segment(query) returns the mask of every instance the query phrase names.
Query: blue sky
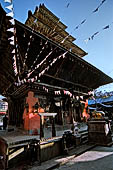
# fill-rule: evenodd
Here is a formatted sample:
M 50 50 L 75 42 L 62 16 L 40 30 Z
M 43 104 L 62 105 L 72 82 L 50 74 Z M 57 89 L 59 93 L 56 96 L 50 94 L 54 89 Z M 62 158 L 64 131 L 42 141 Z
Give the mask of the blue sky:
M 113 78 L 113 0 L 106 0 L 96 13 L 92 13 L 99 5 L 102 1 L 103 0 L 13 0 L 14 8 L 14 14 L 15 14 L 14 18 L 15 18 L 21 22 L 24 23 L 27 18 L 28 14 L 28 10 L 30 10 L 34 12 L 36 6 L 39 6 L 40 3 L 44 3 L 46 7 L 52 11 L 62 22 L 68 26 L 67 30 L 70 34 L 76 38 L 75 42 L 74 43 L 79 46 L 88 53 L 88 55 L 84 57 L 84 59 L 108 75 Z M 93 40 L 88 41 L 87 45 L 84 40 L 85 40 L 91 36 L 98 31 L 100 32 L 95 36 Z M 101 89 L 106 88 L 107 92 L 113 90 L 113 85 L 107 85 L 107 89 L 106 86 L 101 88 Z M 0 0 L 1 5 L 5 10 L 5 6 L 8 6 L 8 3 L 5 3 L 4 0 Z M 81 23 L 86 18 L 86 22 L 79 27 L 79 29 L 75 30 L 74 29 L 77 25 Z M 109 29 L 103 30 L 101 29 L 103 28 L 108 25 L 110 25 Z M 70 3 L 67 9 L 67 7 L 66 7 L 68 3 Z

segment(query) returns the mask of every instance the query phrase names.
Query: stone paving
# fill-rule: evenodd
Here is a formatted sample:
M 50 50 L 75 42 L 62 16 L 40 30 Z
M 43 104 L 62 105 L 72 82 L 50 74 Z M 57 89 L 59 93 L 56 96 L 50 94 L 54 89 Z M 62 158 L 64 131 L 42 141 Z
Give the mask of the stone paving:
M 96 146 L 94 145 L 90 145 L 84 144 L 86 145 L 82 145 L 77 147 L 73 149 L 68 152 L 68 155 L 62 155 L 52 159 L 45 162 L 41 162 L 43 163 L 39 166 L 40 165 L 33 165 L 33 166 L 28 168 L 28 170 L 48 170 L 55 169 L 57 167 L 61 166 L 65 164 L 71 160 L 72 160 L 79 155 L 85 152 L 86 151 L 90 150 L 92 148 Z
M 82 170 L 80 169 L 89 170 L 113 170 L 113 146 L 109 147 L 104 147 L 98 146 L 94 148 L 89 151 L 86 152 L 68 161 L 69 162 L 62 166 L 59 166 L 61 167 L 54 169 L 57 170 Z
M 70 151 L 68 155 L 60 156 L 50 160 L 42 163 L 40 167 L 36 162 L 34 165 L 26 167 L 27 166 L 23 167 L 23 166 L 15 170 L 52 170 L 50 169 L 61 170 L 81 170 L 82 168 L 85 170 L 113 170 L 113 146 L 109 147 L 105 147 L 90 145 L 85 145 L 87 144 L 80 146 Z M 82 126 L 80 129 L 84 130 L 84 125 L 82 129 Z M 59 132 L 61 133 L 62 130 L 60 128 Z M 13 168 L 12 170 L 14 170 Z

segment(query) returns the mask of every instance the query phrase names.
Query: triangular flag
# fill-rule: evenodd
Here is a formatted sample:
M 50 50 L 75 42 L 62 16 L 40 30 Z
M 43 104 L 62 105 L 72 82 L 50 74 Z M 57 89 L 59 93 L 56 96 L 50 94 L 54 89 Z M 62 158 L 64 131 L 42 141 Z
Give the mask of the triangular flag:
M 98 34 L 100 32 L 97 32 L 95 33 L 91 36 L 92 41 L 94 37 L 94 36 Z
M 83 101 L 83 96 L 81 96 L 80 97 Z
M 6 16 L 9 16 L 13 18 L 14 17 L 14 13 L 12 12 L 8 13 L 7 12 Z
M 65 43 L 64 42 L 70 35 L 66 36 L 61 42 L 61 43 Z
M 4 2 L 7 2 L 12 3 L 12 0 L 4 0 Z
M 16 20 L 12 19 L 10 21 L 12 25 L 15 25 L 15 21 Z
M 13 45 L 14 45 L 14 41 L 11 41 L 10 44 Z
M 8 29 L 7 30 L 7 31 L 14 32 L 14 28 L 10 28 Z
M 30 46 L 30 42 L 28 42 L 28 46 Z
M 68 8 L 70 4 L 69 2 L 66 7 Z
M 107 0 L 102 0 L 102 4 L 103 3 Z
M 92 41 L 94 37 L 94 36 L 93 34 L 91 37 Z
M 14 41 L 14 36 L 10 37 L 12 38 L 8 38 L 8 40 Z
M 10 53 L 14 53 L 15 55 L 15 49 L 12 49 L 14 50 Z
M 35 76 L 36 81 L 37 80 L 37 76 Z
M 109 27 L 109 25 L 107 25 L 107 26 L 102 29 L 108 29 Z
M 26 82 L 26 79 L 24 79 L 24 82 Z
M 83 24 L 86 20 L 86 19 L 82 21 L 81 24 Z
M 93 34 L 96 35 L 100 32 L 96 32 L 96 33 Z
M 77 101 L 79 98 L 79 96 L 76 96 Z
M 79 28 L 79 26 L 77 26 L 73 29 L 75 30 Z
M 97 8 L 92 12 L 94 13 L 98 11 L 98 8 Z
M 62 55 L 63 57 L 64 59 L 65 57 L 65 55 L 69 52 L 67 51 Z
M 4 7 L 12 11 L 13 9 L 13 4 L 9 5 L 11 6 Z

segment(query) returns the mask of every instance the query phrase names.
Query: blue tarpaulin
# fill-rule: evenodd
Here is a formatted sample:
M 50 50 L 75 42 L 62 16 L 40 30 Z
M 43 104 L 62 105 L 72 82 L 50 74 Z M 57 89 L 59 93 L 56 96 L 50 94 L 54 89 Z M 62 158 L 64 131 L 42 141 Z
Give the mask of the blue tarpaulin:
M 102 105 L 107 107 L 111 107 L 113 106 L 109 105 L 106 106 L 106 103 L 113 102 L 113 96 L 108 96 L 110 97 L 102 98 L 98 98 L 94 100 L 95 99 L 92 99 L 88 100 L 88 105 L 102 104 Z

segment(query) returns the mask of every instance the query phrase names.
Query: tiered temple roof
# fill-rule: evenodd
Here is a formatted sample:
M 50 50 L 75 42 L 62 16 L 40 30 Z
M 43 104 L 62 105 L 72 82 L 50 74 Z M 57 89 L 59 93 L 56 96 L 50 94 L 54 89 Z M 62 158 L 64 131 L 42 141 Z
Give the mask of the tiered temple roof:
M 31 11 L 28 12 L 28 19 L 27 19 L 25 24 L 28 26 L 29 26 L 36 31 L 42 34 L 59 44 L 65 48 L 72 51 L 72 52 L 80 57 L 82 57 L 88 54 L 79 47 L 72 42 L 77 39 L 70 35 L 69 34 L 66 30 L 67 26 L 62 23 L 59 18 L 55 16 L 52 12 L 45 7 L 44 4 L 43 4 L 38 7 L 37 6 L 33 15 Z M 63 44 L 62 42 L 63 40 Z

